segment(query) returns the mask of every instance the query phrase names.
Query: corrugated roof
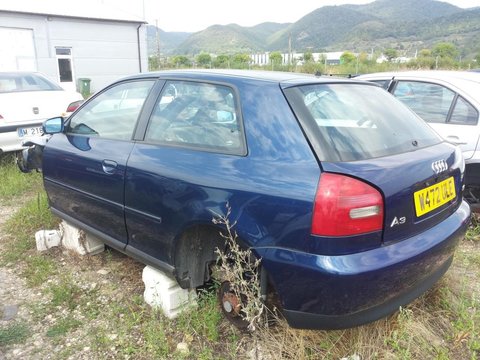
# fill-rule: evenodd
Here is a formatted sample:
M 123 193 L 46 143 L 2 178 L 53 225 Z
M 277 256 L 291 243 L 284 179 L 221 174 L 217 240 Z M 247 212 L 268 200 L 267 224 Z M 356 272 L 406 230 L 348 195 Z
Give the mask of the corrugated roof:
M 146 23 L 146 21 L 136 16 L 105 5 L 100 3 L 95 3 L 94 5 L 79 1 L 72 2 L 68 1 L 52 1 L 24 0 L 10 1 L 0 0 L 0 11 L 14 12 L 21 13 L 67 17 L 90 19 L 116 21 L 142 23 Z

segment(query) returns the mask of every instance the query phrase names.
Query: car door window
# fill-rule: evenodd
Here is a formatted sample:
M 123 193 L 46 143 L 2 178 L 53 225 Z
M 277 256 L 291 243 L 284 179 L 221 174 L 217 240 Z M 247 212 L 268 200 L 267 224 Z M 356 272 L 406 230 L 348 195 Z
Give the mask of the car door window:
M 478 111 L 468 102 L 462 97 L 458 96 L 457 100 L 450 119 L 449 118 L 449 123 L 456 124 L 474 125 L 477 124 L 479 115 Z
M 67 134 L 73 134 L 95 136 L 112 139 L 125 140 L 131 140 L 136 123 L 144 102 L 148 94 L 154 83 L 151 79 L 142 81 L 126 82 L 109 88 L 94 98 L 82 107 L 70 120 L 67 129 Z
M 144 139 L 148 142 L 170 145 L 199 148 L 210 151 L 243 155 L 245 151 L 242 128 L 235 93 L 232 88 L 223 85 L 184 81 L 167 81 L 153 113 Z
M 393 93 L 395 96 L 409 107 L 423 119 L 427 122 L 432 123 L 446 123 L 450 108 L 453 100 L 455 96 L 454 92 L 443 86 L 426 82 L 408 81 L 398 81 Z

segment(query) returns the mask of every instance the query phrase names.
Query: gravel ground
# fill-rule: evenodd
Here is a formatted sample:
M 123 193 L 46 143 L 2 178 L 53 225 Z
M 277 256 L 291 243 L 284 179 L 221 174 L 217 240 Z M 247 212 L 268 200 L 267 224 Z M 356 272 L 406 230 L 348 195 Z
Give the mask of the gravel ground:
M 47 331 L 66 315 L 80 322 L 103 326 L 96 320 L 92 324 L 79 310 L 70 311 L 66 308 L 58 307 L 51 312 L 45 311 L 39 315 L 39 309 L 47 309 L 52 299 L 47 288 L 61 281 L 61 276 L 51 277 L 43 284 L 35 288 L 28 287 L 24 279 L 18 275 L 23 271 L 21 265 L 13 264 L 8 264 L 4 267 L 0 267 L 0 333 L 2 329 L 5 342 L 5 330 L 17 326 L 23 327 L 24 339 L 16 344 L 0 344 L 0 360 L 21 359 L 74 359 L 117 358 L 115 346 L 105 354 L 96 354 L 89 343 L 91 326 L 80 326 L 67 336 L 60 339 L 47 335 Z M 105 305 L 113 301 L 119 301 L 133 294 L 143 294 L 143 283 L 141 279 L 142 265 L 119 253 L 108 254 L 104 253 L 97 256 L 80 256 L 72 253 L 62 248 L 54 248 L 49 250 L 49 254 L 58 265 L 60 274 L 66 274 L 71 277 L 73 285 L 86 292 L 99 288 L 99 296 L 95 300 Z M 24 204 L 22 200 L 13 205 L 0 205 L 0 254 L 8 237 L 4 229 L 5 222 Z M 10 333 L 15 336 L 14 332 L 8 331 L 6 338 Z
M 33 291 L 27 287 L 24 280 L 15 274 L 15 268 L 0 267 L 0 327 L 10 327 L 14 323 L 33 323 L 32 315 L 26 304 L 40 301 L 42 295 Z M 39 323 L 37 328 L 33 328 L 32 336 L 29 337 L 25 343 L 18 346 L 13 345 L 9 346 L 5 349 L 0 347 L 0 359 L 35 358 L 36 349 L 44 347 L 45 344 L 42 338 L 41 331 L 42 327 Z M 8 219 L 22 205 L 17 203 L 16 205 L 8 206 L 0 206 L 0 252 L 2 251 L 3 239 L 6 237 L 3 230 L 3 226 Z

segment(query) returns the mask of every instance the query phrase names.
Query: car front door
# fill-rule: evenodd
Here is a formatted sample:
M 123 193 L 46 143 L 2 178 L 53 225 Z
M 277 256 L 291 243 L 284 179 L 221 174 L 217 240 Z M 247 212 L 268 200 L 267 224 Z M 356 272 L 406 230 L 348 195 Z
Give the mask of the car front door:
M 126 162 L 134 144 L 131 140 L 144 103 L 154 83 L 152 79 L 116 83 L 91 99 L 67 121 L 64 133 L 54 134 L 44 150 L 43 161 L 44 182 L 53 212 L 91 231 L 98 233 L 113 246 L 123 248 L 128 239 L 124 219 L 124 189 Z
M 125 215 L 129 238 L 128 244 L 132 251 L 139 251 L 164 263 L 171 264 L 173 260 L 173 241 L 179 230 L 187 228 L 192 220 L 205 215 L 210 222 L 213 214 L 204 209 L 212 208 L 218 209 L 218 203 L 224 204 L 230 197 L 230 183 L 217 180 L 230 174 L 233 182 L 246 150 L 237 96 L 233 88 L 222 84 L 193 81 L 169 80 L 165 85 L 155 105 L 143 140 L 136 143 L 128 161 L 125 189 Z M 194 246 L 191 251 L 200 251 Z

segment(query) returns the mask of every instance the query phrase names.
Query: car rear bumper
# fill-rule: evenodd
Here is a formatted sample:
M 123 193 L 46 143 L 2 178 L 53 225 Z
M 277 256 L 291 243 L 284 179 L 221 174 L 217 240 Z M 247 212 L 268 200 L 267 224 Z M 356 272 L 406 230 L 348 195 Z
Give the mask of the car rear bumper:
M 470 208 L 464 200 L 457 211 L 448 218 L 432 228 L 411 238 L 392 244 L 364 252 L 338 256 L 330 256 L 310 254 L 288 249 L 274 248 L 256 248 L 255 252 L 262 258 L 262 264 L 267 271 L 281 301 L 286 319 L 291 327 L 325 329 L 340 329 L 359 325 L 376 320 L 397 310 L 399 306 L 407 304 L 427 290 L 445 273 L 451 264 L 455 248 L 466 232 L 470 217 Z

